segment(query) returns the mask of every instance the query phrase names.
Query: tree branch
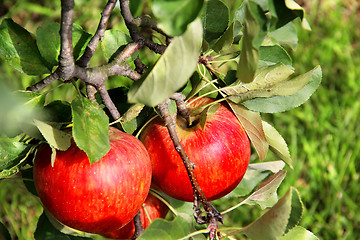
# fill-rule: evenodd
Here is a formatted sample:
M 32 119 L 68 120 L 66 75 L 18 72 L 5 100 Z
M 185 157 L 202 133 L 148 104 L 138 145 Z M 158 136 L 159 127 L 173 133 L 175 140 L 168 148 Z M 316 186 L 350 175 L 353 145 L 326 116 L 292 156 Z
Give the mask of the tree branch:
M 99 23 L 98 27 L 94 35 L 88 44 L 83 55 L 81 57 L 77 62 L 77 66 L 78 65 L 82 67 L 89 67 L 90 61 L 94 54 L 99 42 L 103 37 L 105 33 L 106 27 L 111 14 L 116 4 L 117 0 L 109 0 L 101 14 L 102 16 Z
M 29 91 L 36 92 L 40 90 L 48 85 L 54 81 L 59 79 L 59 76 L 56 70 L 55 72 L 54 72 L 46 77 L 44 79 L 33 85 L 28 87 L 26 90 Z
M 180 93 L 175 93 L 169 97 L 174 100 L 175 100 L 177 106 L 178 112 L 184 119 L 186 119 L 188 126 L 192 126 L 191 125 L 190 113 L 186 105 L 185 101 L 186 97 L 184 94 Z
M 121 13 L 124 19 L 126 25 L 129 31 L 131 37 L 134 41 L 139 43 L 141 48 L 142 48 L 144 44 L 146 46 L 150 49 L 156 53 L 161 54 L 163 54 L 166 49 L 166 46 L 155 43 L 150 40 L 145 38 L 140 32 L 138 29 L 139 26 L 137 25 L 135 20 L 131 13 L 129 6 L 129 0 L 119 0 L 120 3 Z
M 73 16 L 74 0 L 61 0 L 61 21 L 60 34 L 61 44 L 59 60 L 59 75 L 61 79 L 68 80 L 73 77 L 73 73 L 75 64 L 73 56 L 72 38 Z
M 202 224 L 209 223 L 215 221 L 223 222 L 223 219 L 221 215 L 212 205 L 207 199 L 203 193 L 200 186 L 197 181 L 196 177 L 193 170 L 195 168 L 195 164 L 190 160 L 182 146 L 176 132 L 175 127 L 175 120 L 171 116 L 169 109 L 170 99 L 168 99 L 162 103 L 158 105 L 157 109 L 162 117 L 167 128 L 169 132 L 170 138 L 172 139 L 174 146 L 176 150 L 179 154 L 184 164 L 186 169 L 192 186 L 194 198 L 194 216 L 198 224 Z M 207 214 L 206 216 L 202 216 L 202 212 L 200 208 L 200 203 L 203 205 L 204 209 Z

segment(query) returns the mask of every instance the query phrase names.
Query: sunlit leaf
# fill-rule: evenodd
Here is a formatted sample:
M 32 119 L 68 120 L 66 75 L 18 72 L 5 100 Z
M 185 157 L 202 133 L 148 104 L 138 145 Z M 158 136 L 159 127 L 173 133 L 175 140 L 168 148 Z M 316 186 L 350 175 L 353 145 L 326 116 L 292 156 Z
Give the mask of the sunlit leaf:
M 258 155 L 260 160 L 262 160 L 265 158 L 268 151 L 269 145 L 266 139 L 262 124 L 262 122 L 260 114 L 256 112 L 250 111 L 246 109 L 240 105 L 235 104 L 229 101 L 228 103 L 243 126 L 248 136 Z
M 200 53 L 200 49 L 202 41 L 202 27 L 199 19 L 188 26 L 187 31 L 181 37 L 175 37 L 165 52 L 160 58 L 152 70 L 146 78 L 135 82 L 130 89 L 128 95 L 128 101 L 134 103 L 142 103 L 148 106 L 155 106 L 157 105 L 166 99 L 173 93 L 185 85 L 189 78 L 194 72 Z
M 169 221 L 162 219 L 155 219 L 152 223 L 144 232 L 138 239 L 141 240 L 156 240 L 160 239 L 165 240 L 169 240 L 178 239 L 187 235 L 189 232 L 194 231 L 193 222 L 192 217 L 187 214 L 179 213 L 173 221 Z
M 46 22 L 37 29 L 36 36 L 36 42 L 39 49 L 41 55 L 51 67 L 58 65 L 58 57 L 60 53 L 60 24 L 56 22 L 50 21 L 51 22 Z M 75 60 L 79 58 L 85 50 L 87 44 L 91 37 L 91 35 L 83 30 L 80 25 L 74 24 L 73 27 L 73 46 L 74 48 L 73 53 Z
M 119 30 L 114 29 L 110 29 L 110 30 L 105 31 L 105 33 L 103 41 L 101 42 L 101 46 L 106 60 L 109 61 L 117 54 L 122 50 L 121 46 L 124 46 L 132 41 L 130 37 L 130 36 Z
M 71 138 L 72 138 L 71 134 L 67 133 L 56 128 L 42 121 L 36 120 L 33 121 L 50 146 L 58 150 L 64 151 L 68 149 L 70 147 L 71 143 Z
M 268 122 L 263 121 L 263 127 L 265 134 L 267 140 L 270 146 L 270 150 L 276 154 L 281 159 L 292 168 L 292 161 L 287 144 L 283 138 L 274 127 L 267 123 Z
M 123 114 L 119 120 L 125 132 L 130 134 L 134 133 L 137 128 L 139 127 L 137 122 L 138 122 L 137 118 L 141 112 L 143 110 L 144 106 L 143 104 L 135 104 L 129 108 L 128 111 Z
M 294 71 L 288 67 L 281 63 L 269 66 L 263 67 L 257 70 L 256 76 L 254 80 L 250 83 L 244 84 L 235 84 L 231 86 L 223 88 L 222 91 L 228 95 L 232 101 L 239 103 L 243 102 L 243 101 L 257 97 L 262 96 L 268 97 L 270 95 L 275 94 L 280 91 L 275 92 L 271 88 L 276 88 L 275 86 L 280 83 L 288 79 L 288 78 Z
M 22 142 L 19 142 L 18 139 L 14 138 L 8 138 L 0 137 L 0 172 L 5 169 L 9 169 L 14 166 L 18 164 L 26 155 L 30 148 L 30 145 Z
M 31 75 L 38 75 L 48 73 L 50 73 L 50 70 L 41 56 L 39 51 L 36 45 L 35 40 L 30 33 L 12 20 L 8 18 L 9 19 L 4 19 L 0 27 L 0 57 L 4 60 L 8 62 L 11 66 L 17 70 L 25 73 Z
M 260 205 L 263 209 L 272 206 L 277 200 L 277 194 L 276 192 L 281 183 L 285 177 L 286 175 L 286 171 L 284 170 L 280 170 L 280 171 L 276 173 L 270 177 L 254 192 L 244 201 L 244 203 L 253 205 L 256 204 Z
M 51 66 L 54 66 L 58 65 L 58 57 L 60 53 L 60 33 L 59 35 L 60 28 L 60 24 L 56 22 L 47 22 L 40 26 L 37 30 L 36 35 L 37 41 L 37 45 L 42 56 Z
M 282 169 L 285 165 L 286 164 L 282 161 L 273 161 L 269 162 L 265 162 L 259 163 L 249 164 L 248 168 L 243 178 L 240 183 L 230 194 L 226 195 L 226 197 L 241 197 L 249 195 L 255 188 L 257 186 L 267 177 L 272 173 L 276 173 Z
M 158 26 L 163 30 L 169 35 L 174 36 L 178 36 L 184 33 L 188 25 L 189 24 L 196 19 L 202 8 L 204 1 L 202 0 L 171 0 L 173 1 L 165 0 L 155 0 L 152 4 L 152 9 L 155 16 L 158 20 Z
M 260 112 L 273 113 L 286 111 L 299 106 L 308 100 L 312 94 L 316 91 L 320 84 L 322 76 L 322 71 L 319 65 L 312 70 L 295 78 L 300 81 L 305 81 L 309 80 L 307 84 L 301 90 L 294 94 L 287 96 L 275 96 L 268 98 L 255 98 L 242 103 L 245 106 L 251 110 Z
M 289 23 L 283 26 L 282 27 L 268 33 L 268 35 L 270 38 L 272 42 L 277 43 L 281 45 L 285 45 L 291 47 L 291 49 L 295 50 L 298 43 L 298 39 L 297 32 L 295 25 L 293 22 L 289 22 Z
M 200 120 L 199 118 L 200 124 L 203 130 L 205 129 L 207 118 L 217 111 L 219 109 L 220 105 L 219 103 L 215 103 L 205 108 L 200 114 Z
M 98 108 L 97 104 L 85 98 L 81 97 L 74 100 L 71 104 L 73 120 L 73 128 L 72 132 L 76 145 L 87 154 L 90 162 L 91 163 L 95 162 L 101 159 L 110 149 L 110 145 L 108 133 L 109 125 L 109 119 L 106 115 L 104 111 Z
M 274 240 L 278 239 L 287 231 L 289 223 L 297 223 L 300 219 L 302 215 L 303 207 L 298 191 L 294 188 L 290 188 L 290 190 L 268 211 L 262 216 L 254 222 L 247 226 L 243 232 L 249 237 L 253 239 L 262 240 Z
M 92 35 L 83 30 L 81 26 L 76 24 L 73 24 L 73 55 L 75 60 L 77 60 L 84 52 L 88 43 L 90 40 L 92 36 Z
M 264 209 L 272 206 L 276 203 L 277 199 L 277 190 L 279 186 L 285 177 L 287 171 L 283 170 L 279 170 L 279 171 L 270 177 L 256 190 L 249 196 L 244 200 L 237 204 L 222 212 L 222 214 L 226 214 L 243 205 L 246 204 L 254 205 L 257 204 Z M 250 177 L 254 178 L 251 181 L 259 182 L 265 178 L 265 172 L 260 172 L 260 174 L 256 174 L 255 172 L 251 172 L 254 173 Z M 252 184 L 249 184 L 248 188 L 250 188 Z
M 295 228 L 290 229 L 290 231 L 283 236 L 278 239 L 280 240 L 319 240 L 313 233 L 300 226 L 293 227 Z

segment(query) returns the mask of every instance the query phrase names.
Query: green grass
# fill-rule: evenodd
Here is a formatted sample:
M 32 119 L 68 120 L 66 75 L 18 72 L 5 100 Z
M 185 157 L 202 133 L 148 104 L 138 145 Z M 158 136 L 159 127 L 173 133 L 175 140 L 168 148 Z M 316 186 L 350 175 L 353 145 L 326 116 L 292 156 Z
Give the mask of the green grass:
M 314 233 L 321 239 L 360 239 L 360 219 L 358 203 L 360 202 L 359 178 L 360 160 L 360 128 L 358 122 L 360 111 L 360 44 L 358 40 L 360 36 L 360 15 L 356 16 L 356 9 L 351 6 L 344 6 L 340 0 L 333 1 L 321 1 L 322 5 L 317 9 L 317 1 L 308 1 L 307 17 L 313 29 L 310 33 L 299 29 L 299 45 L 297 50 L 292 54 L 296 72 L 300 74 L 308 71 L 318 64 L 323 68 L 323 80 L 321 86 L 308 102 L 298 108 L 285 113 L 264 115 L 278 130 L 287 141 L 294 163 L 294 170 L 288 169 L 288 174 L 279 191 L 281 197 L 291 185 L 299 189 L 306 209 L 300 224 Z M 19 239 L 33 239 L 32 235 L 36 226 L 37 219 L 42 211 L 38 200 L 25 190 L 21 182 L 14 180 L 0 181 L 0 221 L 8 226 L 13 236 L 17 235 Z M 0 66 L 0 76 L 7 76 L 5 80 L 22 78 L 21 74 L 12 72 L 8 67 Z M 35 77 L 18 82 L 22 84 L 37 81 Z M 89 29 L 97 24 L 92 16 Z M 23 89 L 27 87 L 20 84 L 12 87 Z M 86 14 L 95 16 L 94 9 Z M 238 214 L 247 214 L 242 210 L 238 210 Z M 14 7 L 12 11 L 16 12 L 19 8 Z M 255 214 L 259 211 L 249 210 Z M 89 23 L 78 23 L 82 25 Z
M 272 121 L 288 142 L 294 161 L 294 171 L 289 171 L 283 190 L 288 185 L 293 185 L 299 189 L 306 208 L 301 224 L 312 231 L 322 239 L 360 239 L 360 220 L 358 204 L 360 200 L 359 180 L 360 136 L 360 129 L 358 123 L 360 112 L 359 78 L 360 74 L 360 46 L 358 42 L 360 35 L 358 26 L 360 22 L 360 15 L 356 16 L 354 9 L 346 8 L 339 3 L 327 6 L 324 4 L 320 6 L 319 13 L 315 11 L 316 2 L 308 12 L 313 28 L 312 32 L 300 31 L 300 44 L 293 56 L 296 70 L 301 73 L 311 69 L 314 65 L 321 64 L 323 71 L 323 80 L 321 86 L 306 104 L 289 112 L 272 116 Z

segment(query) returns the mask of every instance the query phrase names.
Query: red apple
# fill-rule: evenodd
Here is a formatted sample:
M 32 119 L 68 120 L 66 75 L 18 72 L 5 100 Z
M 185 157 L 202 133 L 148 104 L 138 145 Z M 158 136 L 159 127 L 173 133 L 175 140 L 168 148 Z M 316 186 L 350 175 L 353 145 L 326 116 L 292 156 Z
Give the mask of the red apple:
M 152 221 L 158 218 L 164 218 L 166 215 L 168 211 L 168 207 L 163 202 L 153 195 L 149 194 L 140 210 L 140 217 L 142 225 L 145 229 L 149 226 Z M 113 239 L 132 239 L 134 235 L 135 231 L 134 221 L 130 221 L 127 225 L 120 229 L 111 233 L 103 234 L 105 237 Z
M 111 150 L 99 161 L 90 165 L 87 155 L 73 143 L 67 151 L 56 151 L 55 166 L 51 167 L 51 148 L 47 145 L 43 145 L 37 152 L 34 163 L 34 182 L 39 196 L 45 208 L 60 222 L 72 228 L 87 232 L 101 234 L 116 230 L 125 225 L 132 220 L 144 202 L 149 192 L 151 181 L 151 165 L 148 154 L 144 146 L 138 139 L 115 128 L 110 128 L 109 133 Z
M 204 130 L 198 120 L 195 120 L 193 124 L 189 127 L 183 118 L 178 115 L 176 119 L 176 131 L 183 147 L 188 156 L 196 165 L 194 172 L 198 182 L 205 196 L 210 200 L 214 200 L 223 197 L 234 189 L 240 182 L 244 175 L 248 165 L 251 151 L 249 139 L 242 125 L 234 114 L 225 103 L 221 103 L 216 112 L 208 116 Z M 157 189 L 174 198 L 184 201 L 193 201 L 193 192 L 189 178 L 183 163 L 170 138 L 168 131 L 161 118 L 157 118 L 150 122 L 141 134 L 140 139 L 144 144 L 148 151 L 152 163 L 153 173 L 153 183 Z M 214 101 L 213 99 L 204 97 L 192 102 L 188 107 L 191 113 L 196 116 L 195 110 Z

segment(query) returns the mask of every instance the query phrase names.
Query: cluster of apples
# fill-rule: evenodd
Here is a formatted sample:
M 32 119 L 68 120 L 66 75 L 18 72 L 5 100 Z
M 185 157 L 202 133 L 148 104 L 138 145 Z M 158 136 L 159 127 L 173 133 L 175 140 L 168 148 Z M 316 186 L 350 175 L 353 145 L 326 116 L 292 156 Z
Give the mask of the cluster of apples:
M 34 181 L 39 196 L 44 206 L 58 221 L 72 228 L 86 232 L 98 234 L 115 239 L 131 239 L 134 233 L 134 224 L 132 220 L 139 210 L 142 214 L 141 221 L 145 228 L 156 218 L 164 218 L 168 210 L 164 203 L 149 193 L 150 186 L 174 198 L 184 201 L 193 201 L 193 192 L 189 178 L 183 163 L 171 140 L 167 129 L 161 118 L 156 118 L 147 125 L 140 135 L 140 140 L 133 136 L 111 127 L 109 133 L 111 149 L 101 160 L 90 165 L 89 161 L 85 153 L 78 148 L 74 142 L 68 150 L 56 152 L 54 163 L 52 167 L 51 161 L 52 149 L 44 144 L 37 152 L 34 163 Z M 221 198 L 233 190 L 240 182 L 244 175 L 248 165 L 250 156 L 250 142 L 243 127 L 234 114 L 225 103 L 221 103 L 214 113 L 208 115 L 205 126 L 197 117 L 189 127 L 181 116 L 177 116 L 176 130 L 181 143 L 185 151 L 196 166 L 194 172 L 201 188 L 206 197 L 210 200 Z M 189 109 L 191 113 L 195 114 L 199 108 L 213 102 L 213 99 L 204 97 L 191 102 Z

